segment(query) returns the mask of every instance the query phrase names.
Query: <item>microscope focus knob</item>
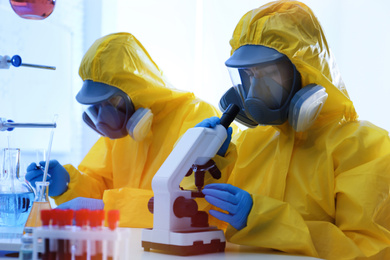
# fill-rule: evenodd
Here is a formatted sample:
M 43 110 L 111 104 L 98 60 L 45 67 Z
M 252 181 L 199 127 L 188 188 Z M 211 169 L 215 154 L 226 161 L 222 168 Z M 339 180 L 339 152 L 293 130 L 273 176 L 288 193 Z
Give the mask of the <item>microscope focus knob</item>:
M 151 197 L 149 201 L 148 202 L 148 208 L 149 210 L 153 215 L 154 211 L 154 197 Z
M 176 199 L 173 205 L 173 211 L 176 217 L 180 218 L 185 217 L 191 217 L 198 213 L 198 206 L 195 200 L 191 199 L 187 199 L 181 196 L 181 197 L 176 198 Z

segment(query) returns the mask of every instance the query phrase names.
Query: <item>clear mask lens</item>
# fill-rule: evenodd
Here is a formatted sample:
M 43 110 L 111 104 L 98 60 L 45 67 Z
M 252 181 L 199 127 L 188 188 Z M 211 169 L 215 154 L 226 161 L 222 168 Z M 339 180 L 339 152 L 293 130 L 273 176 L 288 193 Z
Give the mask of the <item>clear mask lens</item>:
M 89 105 L 91 106 L 84 106 L 84 111 L 85 113 L 89 118 L 92 122 L 92 123 L 96 125 L 98 121 L 98 112 L 99 110 L 98 106 L 94 105 Z
M 112 97 L 106 101 L 97 104 L 91 105 L 86 106 L 84 110 L 92 122 L 96 125 L 98 124 L 99 120 L 101 120 L 103 115 L 105 115 L 107 111 L 111 111 L 111 114 L 113 110 L 120 111 L 120 112 L 125 115 L 129 112 L 127 106 L 128 106 L 124 96 L 118 95 Z
M 126 113 L 126 102 L 124 97 L 117 95 L 119 96 L 114 96 L 110 98 L 107 102 L 109 104 L 114 107 L 118 110 L 123 112 Z
M 239 95 L 241 99 L 241 102 L 244 103 L 245 99 L 247 96 L 247 95 L 243 86 L 243 81 L 240 74 L 239 69 L 235 68 L 229 68 L 228 66 L 228 70 L 233 86 Z
M 232 68 L 228 67 L 228 71 L 233 85 L 234 86 L 242 84 L 241 78 L 239 72 L 240 71 L 236 68 Z

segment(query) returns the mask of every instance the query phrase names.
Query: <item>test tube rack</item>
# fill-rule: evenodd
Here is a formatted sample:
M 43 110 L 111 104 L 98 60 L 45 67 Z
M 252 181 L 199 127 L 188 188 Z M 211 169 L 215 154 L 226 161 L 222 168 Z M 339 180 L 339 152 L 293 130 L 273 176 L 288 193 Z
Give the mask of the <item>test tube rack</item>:
M 105 210 L 93 210 L 83 209 L 75 211 L 71 210 L 55 210 L 41 210 L 40 215 L 42 222 L 42 226 L 32 228 L 32 259 L 35 260 L 100 260 L 127 260 L 130 256 L 129 248 L 130 238 L 130 230 L 117 227 L 119 219 L 119 210 L 110 210 L 107 214 L 107 221 L 108 227 L 104 227 Z
M 106 227 L 99 230 L 83 230 L 75 226 L 69 226 L 64 229 L 53 229 L 42 227 L 35 228 L 33 232 L 33 260 L 43 259 L 41 255 L 54 254 L 54 259 L 61 259 L 65 260 L 76 259 L 83 259 L 88 260 L 93 259 L 106 260 L 110 259 L 115 260 L 124 260 L 130 259 L 129 245 L 130 241 L 130 229 L 119 228 L 112 230 Z M 45 248 L 45 241 L 53 242 L 54 246 L 50 246 L 50 248 Z M 59 248 L 59 245 L 63 246 L 68 248 Z M 53 257 L 48 257 L 45 259 L 53 259 Z M 57 243 L 60 241 L 64 241 L 61 243 Z

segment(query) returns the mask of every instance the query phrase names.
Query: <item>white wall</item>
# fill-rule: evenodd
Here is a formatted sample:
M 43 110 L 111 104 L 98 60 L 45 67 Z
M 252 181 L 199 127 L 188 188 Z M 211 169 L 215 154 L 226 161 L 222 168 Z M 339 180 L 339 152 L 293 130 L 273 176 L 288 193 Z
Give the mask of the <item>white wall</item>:
M 83 52 L 82 48 L 83 38 L 83 6 L 82 1 L 57 1 L 54 11 L 46 20 L 30 20 L 22 19 L 14 13 L 8 1 L 0 1 L 0 15 L 1 19 L 0 28 L 0 55 L 12 56 L 16 54 L 20 55 L 25 63 L 41 64 L 55 66 L 55 71 L 21 67 L 17 68 L 12 66 L 8 69 L 0 69 L 0 117 L 13 120 L 17 122 L 52 122 L 54 115 L 58 114 L 57 126 L 54 135 L 51 158 L 55 158 L 64 163 L 75 161 L 81 156 L 80 152 L 81 120 L 79 108 L 74 105 L 75 86 L 82 84 L 77 74 L 78 68 Z M 0 132 L 0 148 L 8 147 L 8 138 L 11 146 L 21 148 L 22 156 L 22 165 L 23 171 L 28 163 L 35 160 L 34 150 L 38 148 L 47 148 L 49 143 L 50 129 L 16 129 L 11 132 Z
M 341 0 L 343 12 L 341 14 L 342 18 L 342 22 L 337 26 L 339 35 L 335 51 L 335 55 L 338 59 L 338 63 L 351 98 L 353 100 L 361 119 L 366 119 L 390 131 L 390 120 L 388 115 L 390 111 L 389 101 L 390 93 L 390 84 L 389 80 L 390 70 L 390 52 L 388 51 L 390 44 L 390 19 L 389 15 L 390 7 L 390 2 L 383 0 L 366 1 L 360 0 Z

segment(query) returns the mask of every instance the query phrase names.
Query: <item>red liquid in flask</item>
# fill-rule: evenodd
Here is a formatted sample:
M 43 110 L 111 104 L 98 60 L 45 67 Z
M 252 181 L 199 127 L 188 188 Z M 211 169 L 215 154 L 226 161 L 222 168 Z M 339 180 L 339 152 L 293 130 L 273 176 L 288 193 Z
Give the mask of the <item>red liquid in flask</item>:
M 20 16 L 21 17 L 26 19 L 41 20 L 46 18 L 53 12 L 55 4 L 55 0 L 10 0 L 11 7 L 13 8 L 14 12 Z

